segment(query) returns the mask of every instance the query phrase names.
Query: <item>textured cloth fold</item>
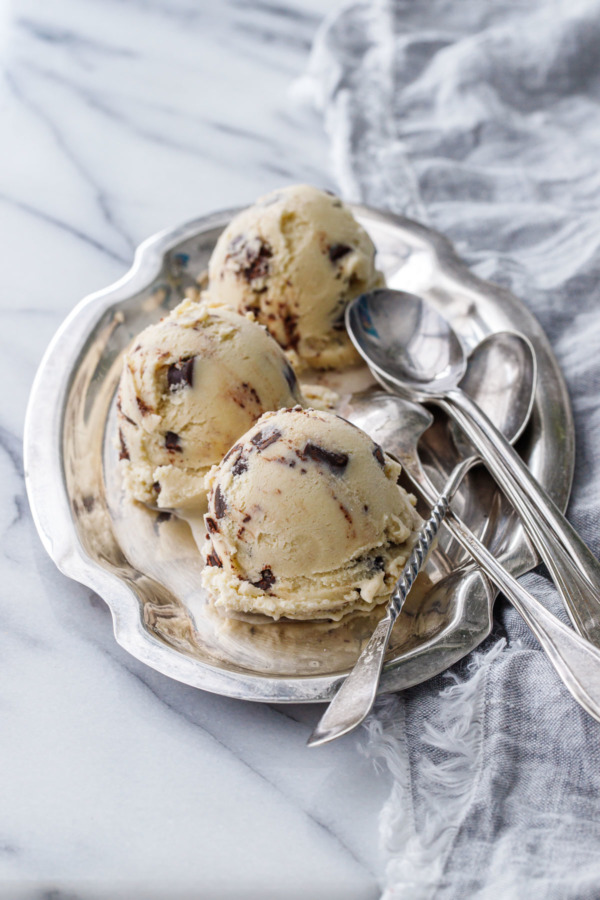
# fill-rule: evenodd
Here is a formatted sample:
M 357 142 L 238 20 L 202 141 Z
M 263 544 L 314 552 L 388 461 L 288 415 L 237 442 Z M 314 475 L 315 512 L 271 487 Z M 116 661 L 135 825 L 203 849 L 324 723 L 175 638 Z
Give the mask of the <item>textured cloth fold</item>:
M 547 332 L 568 383 L 575 417 L 577 461 L 569 516 L 597 557 L 600 553 L 598 514 L 600 497 L 600 1 L 493 0 L 489 3 L 459 0 L 381 1 L 347 6 L 328 18 L 317 38 L 307 76 L 330 137 L 335 171 L 345 196 L 418 219 L 446 234 L 478 275 L 507 286 L 533 310 Z M 518 897 L 582 900 L 600 897 L 600 727 L 572 701 L 527 628 L 507 603 L 497 602 L 495 631 L 483 648 L 448 674 L 381 702 L 369 721 L 368 753 L 393 774 L 394 788 L 381 817 L 381 837 L 387 860 L 384 888 L 387 900 L 452 900 L 460 896 L 481 900 Z M 526 585 L 564 620 L 565 614 L 551 583 L 540 573 L 524 578 Z

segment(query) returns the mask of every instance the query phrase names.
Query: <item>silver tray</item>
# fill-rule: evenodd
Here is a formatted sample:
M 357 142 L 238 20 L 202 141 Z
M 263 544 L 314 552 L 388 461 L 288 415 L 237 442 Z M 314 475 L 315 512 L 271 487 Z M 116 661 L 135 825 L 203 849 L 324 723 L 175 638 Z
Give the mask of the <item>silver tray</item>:
M 45 548 L 62 572 L 96 591 L 111 608 L 117 642 L 141 661 L 176 680 L 216 693 L 254 701 L 313 702 L 328 700 L 369 637 L 376 616 L 356 615 L 341 623 L 264 623 L 221 619 L 199 589 L 200 561 L 187 524 L 122 501 L 113 443 L 114 397 L 123 353 L 135 334 L 179 302 L 187 286 L 204 272 L 218 235 L 237 209 L 201 218 L 148 239 L 139 247 L 131 270 L 117 283 L 83 300 L 62 325 L 41 361 L 28 406 L 24 439 L 26 484 L 35 522 Z M 519 448 L 541 483 L 563 509 L 568 501 L 574 462 L 573 426 L 567 392 L 555 358 L 537 321 L 510 292 L 475 278 L 441 235 L 409 220 L 355 205 L 352 210 L 373 238 L 388 284 L 425 296 L 448 316 L 468 350 L 491 332 L 517 328 L 533 341 L 538 361 L 539 377 L 533 417 Z M 490 633 L 494 589 L 449 537 L 442 534 L 438 548 L 397 623 L 381 683 L 381 691 L 398 690 L 428 679 L 467 654 Z M 538 562 L 509 507 L 482 470 L 473 474 L 461 495 L 461 515 L 514 574 L 520 575 Z M 422 456 L 433 478 L 438 478 L 450 439 L 445 423 L 440 421 L 423 437 Z M 351 374 L 359 387 L 365 371 Z M 339 388 L 339 375 L 328 379 Z

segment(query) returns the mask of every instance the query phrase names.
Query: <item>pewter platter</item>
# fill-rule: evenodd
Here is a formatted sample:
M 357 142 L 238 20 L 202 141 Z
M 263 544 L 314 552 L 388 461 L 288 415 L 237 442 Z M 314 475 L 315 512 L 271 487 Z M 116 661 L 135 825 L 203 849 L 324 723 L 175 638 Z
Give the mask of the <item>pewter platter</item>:
M 123 501 L 113 443 L 114 401 L 122 354 L 136 333 L 181 301 L 186 288 L 205 272 L 215 240 L 236 209 L 196 220 L 152 237 L 139 247 L 131 270 L 120 281 L 82 301 L 63 324 L 45 354 L 32 388 L 25 428 L 25 464 L 28 495 L 43 545 L 62 572 L 96 591 L 111 608 L 117 641 L 134 656 L 173 679 L 213 692 L 249 700 L 280 702 L 313 702 L 327 700 L 356 659 L 373 626 L 373 617 L 356 615 L 341 623 L 266 623 L 223 619 L 214 612 L 199 587 L 200 561 L 187 524 Z M 355 205 L 354 213 L 373 238 L 378 250 L 378 264 L 390 285 L 425 296 L 446 314 L 468 351 L 490 332 L 519 329 L 533 341 L 538 361 L 539 379 L 531 424 L 518 446 L 541 483 L 563 509 L 568 499 L 574 462 L 573 428 L 568 398 L 562 377 L 540 325 L 521 303 L 506 290 L 474 278 L 442 236 L 411 221 Z M 441 534 L 439 546 L 397 622 L 380 690 L 398 690 L 430 678 L 467 654 L 490 633 L 494 590 L 449 537 Z M 537 562 L 512 512 L 483 471 L 473 472 L 460 497 L 460 515 L 516 576 Z M 422 458 L 432 478 L 439 483 L 451 440 L 446 424 L 440 420 L 422 439 Z M 366 369 L 324 379 L 343 394 L 367 384 Z

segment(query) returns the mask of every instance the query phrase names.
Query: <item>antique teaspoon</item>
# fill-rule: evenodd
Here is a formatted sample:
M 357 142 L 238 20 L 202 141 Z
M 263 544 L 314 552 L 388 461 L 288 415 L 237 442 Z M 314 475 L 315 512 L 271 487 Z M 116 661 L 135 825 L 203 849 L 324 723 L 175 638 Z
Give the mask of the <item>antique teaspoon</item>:
M 309 741 L 310 746 L 328 741 L 347 733 L 363 721 L 375 700 L 386 651 L 395 622 L 418 573 L 424 564 L 428 553 L 449 507 L 449 503 L 469 469 L 481 460 L 468 449 L 465 459 L 455 467 L 420 534 L 389 602 L 385 617 L 380 621 L 354 668 L 326 711 Z M 481 392 L 481 383 L 488 385 L 482 401 L 508 440 L 512 442 L 519 438 L 529 419 L 534 399 L 536 376 L 535 360 L 528 345 L 511 333 L 490 336 L 479 344 L 471 355 L 465 379 L 468 390 Z M 422 407 L 399 400 L 401 417 L 397 408 L 390 404 L 390 420 L 401 433 L 408 436 L 400 457 L 415 455 L 419 438 L 432 422 L 431 414 Z M 373 429 L 381 427 L 381 401 L 373 404 L 374 418 L 370 416 L 360 399 L 357 406 L 353 403 L 353 418 L 358 408 L 361 419 L 361 427 L 373 436 Z M 412 468 L 421 471 L 419 462 Z M 414 451 L 410 441 L 414 437 Z
M 467 370 L 467 361 L 461 343 L 450 325 L 435 309 L 420 298 L 404 292 L 382 289 L 361 296 L 349 304 L 346 314 L 346 323 L 351 339 L 378 379 L 385 385 L 412 399 L 435 402 L 450 416 L 464 433 L 469 443 L 463 451 L 470 455 L 474 446 L 489 470 L 520 516 L 529 535 L 551 573 L 575 627 L 596 646 L 600 646 L 600 565 L 564 516 L 543 489 L 497 427 L 500 423 L 490 421 L 484 410 L 497 407 L 497 398 L 489 391 L 497 389 L 488 378 L 490 371 L 480 367 L 467 374 L 468 389 L 461 382 Z M 522 336 L 512 335 L 512 351 L 521 341 L 520 368 L 514 377 L 530 379 L 534 356 L 525 352 L 529 342 Z M 509 345 L 504 334 L 504 350 Z
M 470 554 L 523 617 L 544 649 L 561 679 L 574 698 L 591 716 L 600 722 L 600 651 L 586 640 L 564 625 L 513 578 L 449 508 L 449 500 L 470 466 L 470 460 L 463 461 L 456 466 L 439 498 L 435 501 L 435 491 L 421 467 L 416 448 L 420 436 L 432 421 L 429 414 L 400 399 L 377 394 L 369 396 L 362 405 L 359 397 L 354 404 L 351 419 L 402 461 L 405 471 L 418 494 L 433 506 L 431 515 L 399 581 L 385 616 L 380 622 L 353 670 L 340 687 L 308 741 L 308 746 L 316 746 L 346 734 L 362 722 L 370 710 L 374 701 L 390 632 L 415 577 L 425 560 L 443 517 L 447 515 L 446 523 L 454 537 Z M 395 405 L 396 417 L 389 415 Z M 403 424 L 398 430 L 398 418 Z

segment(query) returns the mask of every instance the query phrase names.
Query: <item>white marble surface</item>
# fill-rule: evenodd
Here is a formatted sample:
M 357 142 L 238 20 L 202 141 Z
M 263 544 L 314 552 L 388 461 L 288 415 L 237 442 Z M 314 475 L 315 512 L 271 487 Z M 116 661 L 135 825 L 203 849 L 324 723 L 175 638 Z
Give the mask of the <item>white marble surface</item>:
M 0 8 L 1 83 L 0 224 L 2 237 L 0 471 L 0 607 L 0 897 L 75 900 L 157 898 L 373 898 L 378 896 L 377 818 L 390 784 L 361 753 L 361 734 L 311 752 L 304 745 L 321 708 L 252 705 L 214 696 L 177 684 L 138 663 L 115 644 L 108 609 L 96 595 L 61 576 L 42 549 L 31 519 L 22 482 L 21 437 L 28 392 L 40 357 L 57 326 L 81 297 L 114 281 L 129 267 L 136 244 L 157 230 L 207 212 L 245 202 L 283 183 L 306 181 L 330 188 L 327 144 L 317 120 L 295 103 L 289 88 L 306 65 L 311 41 L 326 7 L 317 0 L 296 0 L 210 3 L 206 0 L 59 0 L 50 4 L 16 0 Z

